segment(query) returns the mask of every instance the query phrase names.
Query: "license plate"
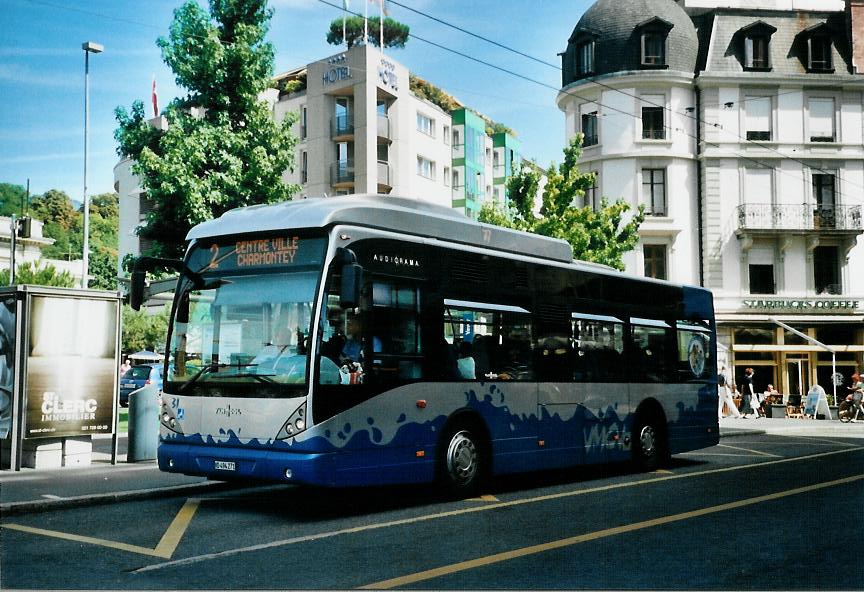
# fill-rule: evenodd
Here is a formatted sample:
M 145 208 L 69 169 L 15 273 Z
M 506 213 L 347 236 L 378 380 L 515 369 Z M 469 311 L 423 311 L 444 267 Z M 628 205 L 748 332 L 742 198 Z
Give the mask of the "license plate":
M 132 388 L 134 389 L 136 385 L 134 384 L 136 383 L 126 383 L 122 385 L 121 384 L 121 388 Z
M 235 462 L 231 461 L 225 461 L 215 460 L 214 463 L 214 468 L 217 470 L 236 471 L 236 466 Z

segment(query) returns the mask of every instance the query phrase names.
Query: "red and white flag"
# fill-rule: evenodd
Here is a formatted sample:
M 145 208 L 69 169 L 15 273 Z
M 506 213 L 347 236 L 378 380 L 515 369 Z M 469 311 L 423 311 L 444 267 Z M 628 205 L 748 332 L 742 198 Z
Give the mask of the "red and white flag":
M 154 75 L 152 82 L 152 96 L 153 116 L 158 117 L 159 115 L 157 90 L 155 77 Z

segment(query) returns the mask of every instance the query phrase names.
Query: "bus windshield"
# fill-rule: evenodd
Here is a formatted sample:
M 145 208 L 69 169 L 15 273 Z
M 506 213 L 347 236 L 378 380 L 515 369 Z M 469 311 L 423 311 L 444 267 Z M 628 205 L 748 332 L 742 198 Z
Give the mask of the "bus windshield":
M 187 279 L 179 292 L 171 329 L 171 353 L 174 363 L 169 369 L 164 391 L 171 394 L 231 397 L 284 397 L 305 396 L 307 392 L 309 344 L 315 295 L 321 271 L 319 266 L 295 257 L 296 265 L 275 264 L 241 272 L 233 262 L 244 260 L 228 248 L 217 270 L 205 272 L 197 283 Z M 323 255 L 324 239 L 309 239 L 316 252 Z M 217 245 L 207 252 L 216 252 Z M 189 260 L 195 262 L 194 252 Z

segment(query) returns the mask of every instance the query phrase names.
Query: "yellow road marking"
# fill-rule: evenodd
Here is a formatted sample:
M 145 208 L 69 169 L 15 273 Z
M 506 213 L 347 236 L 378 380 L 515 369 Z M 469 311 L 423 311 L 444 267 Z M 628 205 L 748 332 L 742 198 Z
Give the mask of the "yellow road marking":
M 739 450 L 751 453 L 755 455 L 771 457 L 778 458 L 783 458 L 782 456 L 761 451 L 740 447 L 723 444 L 719 444 L 718 447 L 731 448 L 729 449 Z
M 465 499 L 464 501 L 475 502 L 499 502 L 500 500 L 494 496 L 490 495 L 481 495 L 481 496 L 474 498 Z
M 704 508 L 592 532 L 580 535 L 491 555 L 386 580 L 363 586 L 358 589 L 386 589 L 413 584 L 418 582 L 515 559 L 621 534 L 654 527 L 726 511 L 809 492 L 850 483 L 864 479 L 864 474 L 831 481 Z
M 32 527 L 16 524 L 2 524 L 3 528 L 44 536 L 105 547 L 128 552 L 167 559 L 171 558 L 197 509 L 200 503 L 198 499 L 189 499 L 185 503 L 164 534 L 154 549 L 115 541 Z
M 853 449 L 816 453 L 809 455 L 712 469 L 667 475 L 659 477 L 544 495 L 528 498 L 475 506 L 433 514 L 429 514 L 383 522 L 372 523 L 339 530 L 321 532 L 244 547 L 237 548 L 150 565 L 136 569 L 133 573 L 147 572 L 180 565 L 186 565 L 233 556 L 248 552 L 254 552 L 347 535 L 414 524 L 428 521 L 505 508 L 590 494 L 675 480 L 788 463 L 864 450 L 864 446 Z M 217 497 L 202 501 L 219 501 Z

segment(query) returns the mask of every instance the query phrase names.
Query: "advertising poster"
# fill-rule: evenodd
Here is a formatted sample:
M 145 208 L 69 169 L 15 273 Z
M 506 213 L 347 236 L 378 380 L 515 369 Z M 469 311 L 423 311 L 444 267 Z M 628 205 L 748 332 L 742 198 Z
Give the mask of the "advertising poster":
M 16 314 L 16 302 L 14 297 L 7 297 L 0 300 L 0 439 L 9 439 L 12 423 L 12 404 L 14 375 Z
M 24 433 L 25 438 L 59 437 L 112 433 L 115 384 L 117 380 L 116 324 L 117 302 L 33 295 L 30 310 L 30 328 L 27 367 L 26 419 Z

